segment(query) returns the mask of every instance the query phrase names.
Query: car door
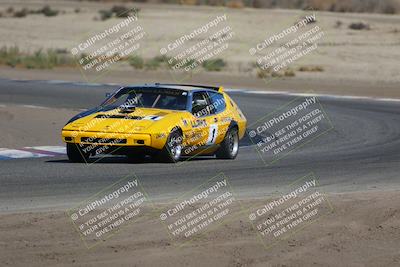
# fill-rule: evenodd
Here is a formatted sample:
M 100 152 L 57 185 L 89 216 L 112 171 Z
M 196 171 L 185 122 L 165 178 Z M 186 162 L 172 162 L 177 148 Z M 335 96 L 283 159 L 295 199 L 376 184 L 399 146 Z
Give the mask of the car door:
M 213 144 L 219 144 L 224 138 L 227 130 L 230 124 L 230 117 L 228 113 L 227 115 L 226 108 L 226 104 L 224 96 L 221 93 L 217 92 L 209 92 L 209 98 L 213 109 L 212 113 L 214 118 L 213 126 L 210 126 L 210 129 L 216 129 L 215 133 L 211 132 L 215 135 L 213 140 Z
M 192 113 L 193 117 L 192 126 L 192 136 L 188 139 L 188 143 L 194 148 L 197 148 L 206 146 L 210 146 L 214 144 L 218 135 L 218 121 L 215 115 L 215 111 L 213 108 L 212 103 L 207 92 L 208 91 L 198 91 L 193 93 L 192 100 Z

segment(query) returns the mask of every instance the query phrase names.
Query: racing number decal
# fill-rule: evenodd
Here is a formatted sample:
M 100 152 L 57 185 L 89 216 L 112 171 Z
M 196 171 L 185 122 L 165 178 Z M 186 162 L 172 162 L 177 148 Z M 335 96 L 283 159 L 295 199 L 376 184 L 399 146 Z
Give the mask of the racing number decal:
M 209 128 L 209 133 L 208 138 L 206 144 L 208 145 L 213 144 L 215 143 L 218 132 L 218 125 L 216 124 L 211 124 Z

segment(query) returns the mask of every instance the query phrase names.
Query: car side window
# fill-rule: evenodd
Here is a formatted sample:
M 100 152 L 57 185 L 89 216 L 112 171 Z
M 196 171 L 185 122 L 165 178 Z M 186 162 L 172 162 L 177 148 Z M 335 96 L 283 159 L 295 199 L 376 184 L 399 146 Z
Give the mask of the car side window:
M 213 93 L 209 93 L 211 102 L 212 104 L 213 112 L 215 113 L 219 113 L 225 110 L 226 109 L 226 105 L 224 97 L 222 94 L 215 92 L 211 92 Z
M 195 92 L 194 94 L 193 92 L 192 105 L 192 114 L 197 117 L 201 117 L 210 115 L 213 113 L 212 106 L 211 104 L 210 106 L 210 101 L 207 93 L 205 92 Z

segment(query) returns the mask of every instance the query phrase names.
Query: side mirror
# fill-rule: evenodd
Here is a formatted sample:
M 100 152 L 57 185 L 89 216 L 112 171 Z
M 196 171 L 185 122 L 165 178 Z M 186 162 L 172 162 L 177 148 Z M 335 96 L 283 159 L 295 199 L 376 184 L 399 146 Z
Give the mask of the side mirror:
M 106 98 L 110 97 L 112 94 L 113 93 L 107 92 L 106 91 L 105 96 Z

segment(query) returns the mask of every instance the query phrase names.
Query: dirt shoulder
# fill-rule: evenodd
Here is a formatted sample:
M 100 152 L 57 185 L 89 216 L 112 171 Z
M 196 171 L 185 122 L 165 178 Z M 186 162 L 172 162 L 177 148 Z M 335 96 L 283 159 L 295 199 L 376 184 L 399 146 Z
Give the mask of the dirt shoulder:
M 334 211 L 272 247 L 266 250 L 258 240 L 253 229 L 244 217 L 233 221 L 205 235 L 183 247 L 177 247 L 171 244 L 169 238 L 157 217 L 127 226 L 108 240 L 89 250 L 85 247 L 63 211 L 55 212 L 28 213 L 0 215 L 1 220 L 0 237 L 1 261 L 3 265 L 21 266 L 66 265 L 74 264 L 88 266 L 108 266 L 112 264 L 120 266 L 250 266 L 380 266 L 394 266 L 400 263 L 398 248 L 400 244 L 398 237 L 400 233 L 400 196 L 398 191 L 377 192 L 351 193 L 328 196 L 334 208 Z M 264 201 L 258 200 L 250 203 L 263 205 Z
M 0 142 L 0 147 L 5 148 L 18 148 L 35 145 L 63 145 L 61 138 L 61 130 L 64 125 L 72 116 L 76 115 L 80 111 L 69 109 L 58 109 L 41 107 L 17 105 L 0 105 L 0 127 L 2 130 L 2 138 Z

